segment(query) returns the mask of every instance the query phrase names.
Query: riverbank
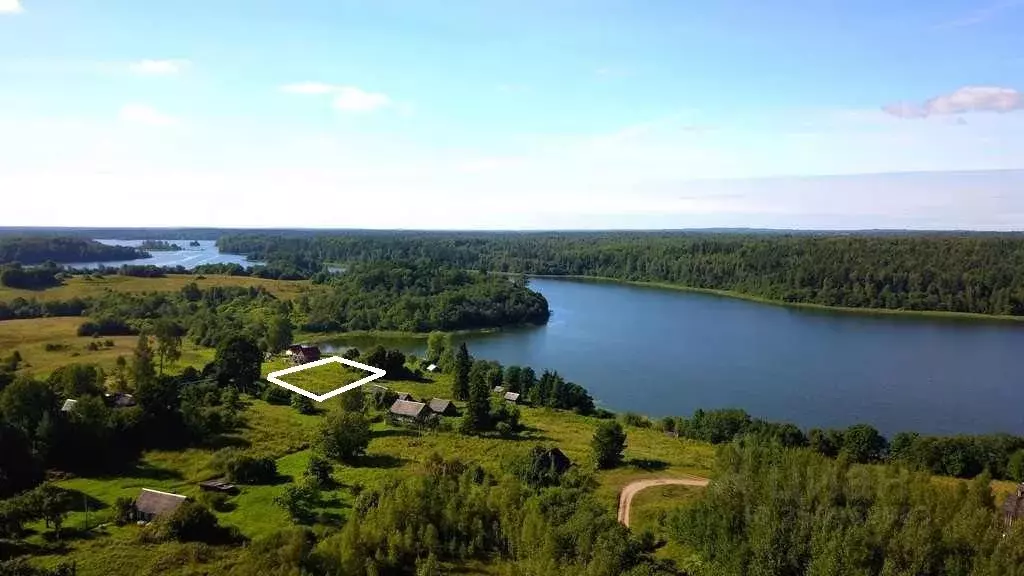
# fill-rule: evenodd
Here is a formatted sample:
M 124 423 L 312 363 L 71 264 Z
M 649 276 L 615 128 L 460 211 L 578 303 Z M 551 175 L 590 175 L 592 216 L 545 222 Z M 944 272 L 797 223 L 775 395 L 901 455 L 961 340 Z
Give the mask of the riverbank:
M 845 314 L 950 320 L 959 321 L 986 321 L 1002 323 L 1024 323 L 1024 316 L 994 315 L 974 313 L 942 311 L 845 307 L 808 303 L 783 301 L 727 290 L 692 287 L 664 282 L 634 281 L 607 277 L 574 275 L 527 275 L 531 278 L 602 283 L 608 283 L 646 287 L 685 292 L 711 295 L 782 307 L 824 312 L 835 312 Z M 505 275 L 514 275 L 511 273 L 499 273 Z

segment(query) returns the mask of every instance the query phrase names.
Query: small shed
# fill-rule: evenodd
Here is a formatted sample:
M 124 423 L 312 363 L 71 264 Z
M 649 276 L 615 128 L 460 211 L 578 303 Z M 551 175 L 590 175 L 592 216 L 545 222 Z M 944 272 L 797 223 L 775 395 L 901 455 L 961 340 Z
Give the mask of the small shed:
M 394 402 L 389 410 L 389 417 L 392 422 L 421 423 L 431 411 L 425 403 L 415 402 L 399 399 Z
M 1005 528 L 1008 532 L 1016 520 L 1024 519 L 1024 483 L 1021 483 L 1013 494 L 1009 495 L 1003 505 Z
M 510 392 L 506 392 L 504 395 L 504 399 L 508 402 L 514 404 L 518 403 L 520 397 L 520 393 Z
M 500 395 L 504 394 L 505 390 L 505 388 L 504 387 L 499 385 L 500 386 L 496 386 L 493 388 L 493 392 Z
M 428 372 L 436 372 L 438 368 L 437 365 L 433 364 L 429 364 L 426 368 Z
M 226 493 L 232 494 L 239 492 L 236 486 L 222 480 L 207 480 L 199 483 L 200 489 L 204 491 Z
M 557 447 L 552 447 L 539 455 L 538 459 L 538 463 L 542 469 L 549 470 L 553 470 L 559 474 L 564 473 L 572 464 L 569 458 Z
M 135 501 L 136 519 L 148 522 L 158 517 L 170 514 L 179 508 L 186 500 L 186 496 L 151 489 L 143 488 L 139 496 Z
M 433 398 L 428 404 L 429 409 L 435 414 L 443 416 L 454 416 L 457 412 L 455 405 L 451 400 L 438 398 Z
M 70 413 L 74 411 L 78 403 L 78 401 L 74 399 L 66 399 L 61 408 L 61 412 Z

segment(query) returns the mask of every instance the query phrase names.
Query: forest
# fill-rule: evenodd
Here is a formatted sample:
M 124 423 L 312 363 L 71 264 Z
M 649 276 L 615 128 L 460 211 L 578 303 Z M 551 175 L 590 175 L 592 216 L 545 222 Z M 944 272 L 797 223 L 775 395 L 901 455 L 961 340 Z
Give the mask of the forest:
M 670 283 L 697 289 L 723 290 L 778 301 L 842 307 L 963 312 L 996 315 L 1024 315 L 1024 239 L 1021 235 L 964 233 L 838 234 L 631 232 L 521 233 L 444 233 L 394 232 L 386 234 L 328 234 L 313 236 L 264 235 L 256 233 L 221 236 L 217 244 L 223 251 L 244 254 L 257 259 L 318 258 L 340 262 L 357 262 L 390 259 L 425 259 L 467 269 L 546 275 L 578 275 L 633 281 Z
M 57 263 L 112 261 L 146 258 L 150 255 L 143 250 L 122 246 L 110 246 L 90 239 L 63 237 L 40 236 L 18 237 L 0 237 L 0 264 L 19 263 L 25 265 L 41 264 L 49 261 Z
M 1019 575 L 1024 564 L 1024 527 L 1018 523 L 1008 531 L 989 487 L 990 477 L 984 473 L 967 484 L 946 484 L 932 481 L 929 476 L 894 466 L 865 467 L 852 465 L 848 459 L 831 460 L 805 449 L 786 449 L 777 444 L 749 438 L 724 445 L 716 454 L 715 481 L 695 504 L 670 513 L 665 520 L 673 539 L 698 551 L 707 563 L 692 570 L 695 575 L 736 576 L 856 575 L 869 576 L 1004 576 Z

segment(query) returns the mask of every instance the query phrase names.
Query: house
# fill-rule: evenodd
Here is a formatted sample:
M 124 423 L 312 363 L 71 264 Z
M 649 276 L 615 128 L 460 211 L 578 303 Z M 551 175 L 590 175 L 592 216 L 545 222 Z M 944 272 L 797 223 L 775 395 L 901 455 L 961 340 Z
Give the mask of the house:
M 572 464 L 569 458 L 557 447 L 552 447 L 539 455 L 536 461 L 540 468 L 544 470 L 552 470 L 559 474 L 563 474 Z
M 425 368 L 430 372 L 435 372 L 438 370 L 438 366 L 434 364 L 430 364 Z
M 198 483 L 201 490 L 211 492 L 217 492 L 233 494 L 239 492 L 235 485 L 219 480 L 209 480 Z
M 317 346 L 291 345 L 284 354 L 289 357 L 294 364 L 303 364 L 316 361 L 321 358 L 321 351 Z
M 1016 520 L 1024 519 L 1024 482 L 1017 487 L 1016 492 L 1008 496 L 1003 506 L 1005 528 L 1008 532 Z
M 107 405 L 113 408 L 125 408 L 135 406 L 137 403 L 133 395 L 125 393 L 109 393 L 104 395 L 104 399 Z
M 74 399 L 66 399 L 61 408 L 61 412 L 70 413 L 74 411 L 77 405 L 78 401 Z
M 510 392 L 506 392 L 504 395 L 504 399 L 508 402 L 514 404 L 518 403 L 520 397 L 520 393 Z
M 434 398 L 429 401 L 428 406 L 433 413 L 442 416 L 453 416 L 457 414 L 456 408 L 453 402 L 450 400 L 438 398 Z
M 500 386 L 496 386 L 493 388 L 493 392 L 499 395 L 500 395 L 504 394 L 505 390 L 505 388 L 504 387 L 499 385 Z
M 172 513 L 180 507 L 186 500 L 186 496 L 144 488 L 135 502 L 135 514 L 136 520 L 141 521 L 148 522 L 158 517 L 167 515 Z
M 398 400 L 407 401 L 414 401 L 414 399 L 410 393 L 406 392 L 398 392 L 397 394 L 397 398 Z
M 423 403 L 399 399 L 394 402 L 389 410 L 389 420 L 393 423 L 403 422 L 406 423 L 422 423 L 431 410 Z

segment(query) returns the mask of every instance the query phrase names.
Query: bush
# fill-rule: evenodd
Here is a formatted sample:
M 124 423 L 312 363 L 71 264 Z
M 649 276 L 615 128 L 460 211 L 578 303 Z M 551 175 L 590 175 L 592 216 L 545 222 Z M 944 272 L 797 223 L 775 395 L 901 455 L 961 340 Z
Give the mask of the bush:
M 369 423 L 363 415 L 359 413 L 337 410 L 332 412 L 323 420 L 317 434 L 316 443 L 321 453 L 328 458 L 342 461 L 351 459 L 361 455 L 365 452 L 371 438 Z
M 274 405 L 289 405 L 292 401 L 293 393 L 279 386 L 274 385 L 267 387 L 263 394 L 263 400 Z M 294 395 L 298 397 L 302 395 Z
M 226 462 L 225 470 L 228 481 L 243 484 L 271 484 L 277 480 L 277 474 L 276 461 L 270 457 L 255 457 L 245 454 L 240 454 Z
M 228 540 L 228 535 L 226 530 L 219 526 L 216 516 L 202 504 L 192 501 L 186 501 L 165 519 L 157 521 L 167 538 L 183 542 L 194 542 L 219 543 Z
M 131 522 L 135 511 L 135 505 L 133 500 L 128 497 L 119 497 L 115 502 L 113 509 L 113 519 L 116 525 L 122 526 Z
M 614 468 L 622 462 L 626 439 L 626 435 L 618 421 L 607 421 L 599 424 L 596 430 L 591 443 L 596 465 L 600 469 Z
M 626 412 L 619 417 L 623 425 L 628 426 L 642 428 L 650 428 L 652 424 L 650 420 L 645 416 L 632 412 Z
M 298 413 L 306 415 L 311 415 L 317 413 L 317 408 L 311 399 L 301 394 L 293 394 L 291 400 L 291 405 Z

